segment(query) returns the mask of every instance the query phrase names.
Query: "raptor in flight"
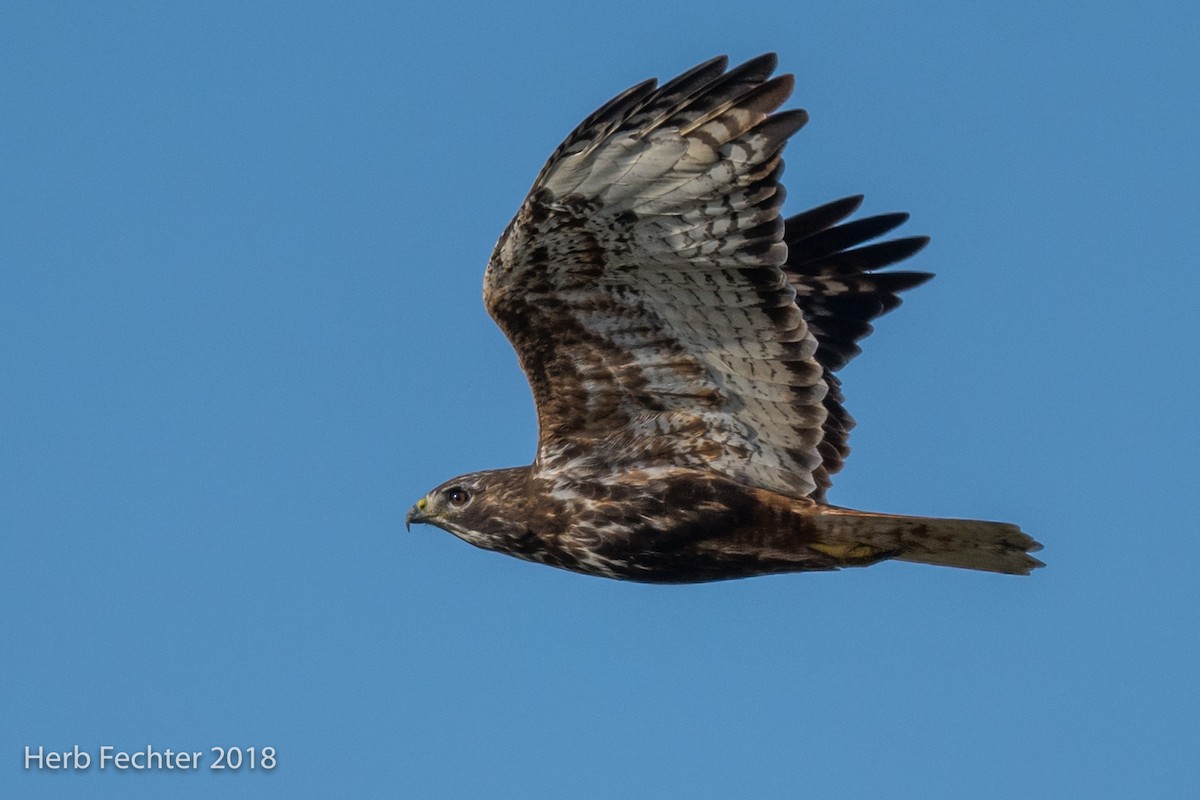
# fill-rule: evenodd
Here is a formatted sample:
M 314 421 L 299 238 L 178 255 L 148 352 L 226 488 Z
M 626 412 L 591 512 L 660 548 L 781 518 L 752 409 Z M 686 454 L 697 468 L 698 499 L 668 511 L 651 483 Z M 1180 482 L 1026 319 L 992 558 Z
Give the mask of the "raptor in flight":
M 1041 547 L 1014 524 L 869 513 L 829 505 L 824 496 L 848 452 L 849 417 L 835 372 L 856 355 L 875 318 L 899 305 L 898 293 L 929 280 L 927 272 L 876 271 L 909 257 L 928 241 L 918 236 L 866 244 L 904 222 L 906 214 L 892 214 L 845 222 L 862 197 L 845 198 L 783 220 L 782 153 L 785 143 L 808 119 L 803 110 L 777 111 L 793 90 L 792 75 L 772 76 L 777 59 L 766 54 L 730 70 L 724 57 L 707 61 L 663 85 L 648 80 L 620 94 L 587 118 L 554 152 L 492 253 L 483 284 L 486 308 L 512 343 L 532 388 L 540 431 L 533 465 L 465 474 L 436 487 L 408 512 L 407 523 L 430 523 L 482 548 L 584 573 L 643 582 L 681 583 L 867 565 L 889 559 L 1024 575 L 1042 564 L 1027 554 Z

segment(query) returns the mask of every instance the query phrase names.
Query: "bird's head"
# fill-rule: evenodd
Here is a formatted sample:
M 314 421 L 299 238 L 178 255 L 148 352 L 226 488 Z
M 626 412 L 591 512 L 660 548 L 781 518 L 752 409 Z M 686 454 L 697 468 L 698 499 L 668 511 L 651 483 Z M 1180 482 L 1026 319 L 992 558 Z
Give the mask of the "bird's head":
M 513 515 L 520 512 L 522 504 L 515 492 L 520 486 L 527 468 L 503 470 L 494 470 L 466 474 L 447 481 L 426 494 L 408 511 L 405 521 L 407 529 L 413 524 L 429 524 L 443 529 L 472 544 L 489 549 L 496 549 L 502 547 L 514 524 Z

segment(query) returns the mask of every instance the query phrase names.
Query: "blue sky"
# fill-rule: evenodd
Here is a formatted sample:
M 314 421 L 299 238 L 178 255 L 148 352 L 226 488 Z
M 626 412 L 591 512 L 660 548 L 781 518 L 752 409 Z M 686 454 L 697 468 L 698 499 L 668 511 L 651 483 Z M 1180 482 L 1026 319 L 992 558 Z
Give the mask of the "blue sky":
M 308 4 L 6 3 L 0 13 L 0 545 L 0 795 L 55 798 L 248 796 L 1036 798 L 1183 797 L 1200 792 L 1200 599 L 1196 518 L 1200 167 L 1197 8 L 1185 3 L 904 3 L 696 3 Z M 689 587 L 638 586 L 578 576 L 476 550 L 430 527 L 403 531 L 406 507 L 442 479 L 474 469 L 529 463 L 536 435 L 531 398 L 511 350 L 480 305 L 481 274 L 491 247 L 551 149 L 585 114 L 622 88 L 651 75 L 668 77 L 721 51 L 741 59 L 774 49 L 813 119 L 787 149 L 788 212 L 862 191 L 866 212 L 911 211 L 907 232 L 934 236 L 912 266 L 939 274 L 882 323 L 844 376 L 855 450 L 830 500 L 875 511 L 1015 520 L 1045 543 L 1048 568 L 1025 580 L 902 564 Z M 72 749 L 87 749 L 276 747 L 274 771 L 115 774 L 23 771 L 22 748 Z

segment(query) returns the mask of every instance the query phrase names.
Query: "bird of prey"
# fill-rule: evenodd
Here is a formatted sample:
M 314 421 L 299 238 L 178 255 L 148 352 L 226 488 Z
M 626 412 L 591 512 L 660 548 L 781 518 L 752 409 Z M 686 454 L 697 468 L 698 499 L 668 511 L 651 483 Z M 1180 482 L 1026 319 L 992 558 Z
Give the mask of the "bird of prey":
M 710 60 L 659 86 L 650 79 L 618 95 L 582 122 L 553 153 L 491 254 L 484 280 L 484 305 L 515 348 L 535 399 L 539 433 L 532 465 L 464 474 L 433 489 L 408 512 L 407 523 L 431 523 L 478 547 L 577 572 L 639 582 L 684 583 L 868 565 L 889 559 L 1021 575 L 1043 565 L 1028 554 L 1041 546 L 1013 524 L 881 514 L 846 509 L 825 502 L 831 476 L 842 468 L 851 426 L 836 372 L 858 353 L 874 319 L 900 304 L 897 294 L 933 277 L 923 272 L 876 272 L 918 252 L 928 239 L 913 237 L 866 244 L 908 219 L 903 213 L 846 221 L 863 199 L 849 196 L 783 220 L 782 149 L 808 119 L 804 110 L 777 111 L 793 91 L 792 75 L 773 76 L 777 58 L 769 53 L 729 70 L 725 56 Z

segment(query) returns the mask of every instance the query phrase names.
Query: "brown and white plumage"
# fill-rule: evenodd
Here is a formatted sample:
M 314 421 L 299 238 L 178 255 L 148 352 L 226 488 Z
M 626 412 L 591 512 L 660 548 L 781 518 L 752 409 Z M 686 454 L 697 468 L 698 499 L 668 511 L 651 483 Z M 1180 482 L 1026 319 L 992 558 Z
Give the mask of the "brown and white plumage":
M 1038 545 L 1011 524 L 871 515 L 825 505 L 825 492 L 846 456 L 850 419 L 834 372 L 859 352 L 856 342 L 871 331 L 871 320 L 900 304 L 897 294 L 930 278 L 925 272 L 872 272 L 916 253 L 927 241 L 918 237 L 866 244 L 907 219 L 899 213 L 844 223 L 862 198 L 840 200 L 784 220 L 781 152 L 786 142 L 808 119 L 804 111 L 777 111 L 793 90 L 791 75 L 772 77 L 776 57 L 767 54 L 727 71 L 724 57 L 705 62 L 658 88 L 652 80 L 628 89 L 587 118 L 553 154 L 491 256 L 484 282 L 484 304 L 513 344 L 533 391 L 539 422 L 538 454 L 532 466 L 464 475 L 436 489 L 409 512 L 410 521 L 431 522 L 479 546 L 579 571 L 643 581 L 695 581 L 866 564 L 890 557 L 1021 574 L 1040 564 L 1025 553 Z

